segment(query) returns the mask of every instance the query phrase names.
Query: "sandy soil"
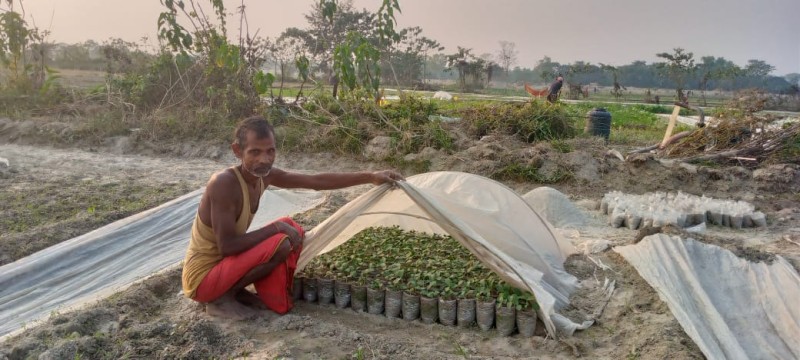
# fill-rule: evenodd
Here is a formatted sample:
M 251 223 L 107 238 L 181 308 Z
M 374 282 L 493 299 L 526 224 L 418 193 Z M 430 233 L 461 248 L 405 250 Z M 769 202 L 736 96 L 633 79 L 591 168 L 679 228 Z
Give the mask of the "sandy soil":
M 0 359 L 37 357 L 41 359 L 88 358 L 359 358 L 446 359 L 455 358 L 498 359 L 525 358 L 552 359 L 576 357 L 646 359 L 704 358 L 701 352 L 681 328 L 665 304 L 631 266 L 612 250 L 596 254 L 570 256 L 566 269 L 580 279 L 584 287 L 573 296 L 573 306 L 564 312 L 574 317 L 591 312 L 597 304 L 594 300 L 605 278 L 616 280 L 618 289 L 595 326 L 558 341 L 539 335 L 532 338 L 510 337 L 504 338 L 475 329 L 462 329 L 387 318 L 301 302 L 285 317 L 267 313 L 255 320 L 234 322 L 208 317 L 198 305 L 180 296 L 180 271 L 176 269 L 159 274 L 109 298 L 72 313 L 52 315 L 44 325 L 33 328 L 0 344 Z M 596 144 L 578 144 L 571 154 L 558 154 L 539 146 L 531 154 L 558 165 L 571 166 L 576 180 L 553 186 L 580 203 L 594 218 L 595 226 L 571 235 L 577 240 L 608 239 L 614 245 L 630 244 L 637 234 L 631 230 L 607 228 L 594 208 L 605 191 L 616 189 L 629 192 L 683 190 L 717 197 L 750 200 L 767 213 L 771 226 L 766 230 L 737 231 L 715 228 L 699 239 L 729 248 L 746 257 L 764 253 L 785 255 L 795 267 L 800 267 L 800 247 L 784 239 L 800 241 L 800 200 L 796 194 L 795 178 L 780 178 L 787 170 L 778 167 L 768 174 L 757 174 L 742 168 L 692 168 L 668 166 L 646 157 L 626 163 L 607 156 Z M 89 151 L 6 145 L 0 145 L 0 156 L 9 160 L 11 167 L 2 171 L 0 193 L 46 193 L 39 201 L 63 202 L 71 195 L 87 197 L 95 191 L 105 195 L 126 190 L 152 200 L 153 204 L 201 186 L 212 172 L 234 163 L 232 158 L 224 156 L 219 160 L 120 155 L 105 151 Z M 311 171 L 377 169 L 384 166 L 322 154 L 311 156 L 286 155 L 278 161 L 281 167 Z M 327 203 L 298 217 L 299 223 L 311 228 L 369 187 L 365 186 L 327 192 Z M 45 219 L 13 235 L 0 234 L 0 244 L 13 248 L 62 224 L 47 215 L 55 211 L 52 206 L 40 210 Z M 433 160 L 433 169 L 450 169 L 482 173 L 491 164 L 461 155 Z M 67 212 L 77 233 L 114 218 L 89 221 L 83 210 L 75 214 Z M 21 200 L 1 207 L 2 214 L 18 212 L 20 218 L 31 217 L 18 211 L 26 202 Z M 520 194 L 540 185 L 525 183 L 508 183 Z M 171 189 L 155 197 L 150 189 Z M 107 214 L 115 209 L 96 208 L 93 212 Z M 595 261 L 610 266 L 610 270 L 600 269 Z M 43 183 L 50 184 L 47 192 L 41 191 Z M 89 181 L 97 186 L 76 186 Z

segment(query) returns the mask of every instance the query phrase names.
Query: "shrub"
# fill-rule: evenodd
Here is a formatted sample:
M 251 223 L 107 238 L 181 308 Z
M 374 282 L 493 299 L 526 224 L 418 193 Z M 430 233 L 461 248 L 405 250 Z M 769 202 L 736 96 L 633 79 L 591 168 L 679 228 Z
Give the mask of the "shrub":
M 562 106 L 536 101 L 521 103 L 482 104 L 472 108 L 458 110 L 470 134 L 478 138 L 493 133 L 513 135 L 526 142 L 531 143 L 536 141 L 569 138 L 575 136 L 577 132 L 572 119 Z

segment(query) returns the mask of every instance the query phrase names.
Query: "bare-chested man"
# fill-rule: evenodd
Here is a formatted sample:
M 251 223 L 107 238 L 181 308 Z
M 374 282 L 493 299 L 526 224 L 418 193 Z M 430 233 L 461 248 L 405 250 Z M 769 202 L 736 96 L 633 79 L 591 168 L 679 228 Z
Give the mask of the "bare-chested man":
M 380 184 L 404 179 L 401 175 L 393 171 L 340 173 L 300 174 L 273 168 L 276 152 L 273 128 L 263 117 L 252 117 L 241 121 L 235 132 L 236 139 L 230 147 L 242 164 L 218 172 L 211 177 L 201 200 L 192 228 L 191 238 L 184 262 L 182 279 L 184 295 L 196 301 L 206 303 L 206 311 L 212 315 L 241 319 L 255 315 L 254 310 L 246 305 L 270 308 L 282 313 L 289 309 L 273 302 L 288 296 L 285 285 L 275 284 L 275 275 L 288 274 L 289 282 L 301 249 L 304 235 L 303 229 L 289 218 L 282 218 L 248 234 L 247 230 L 259 205 L 259 201 L 264 190 L 271 185 L 282 188 L 302 188 L 320 190 L 336 189 L 368 183 Z M 253 283 L 258 294 L 251 293 L 244 288 Z

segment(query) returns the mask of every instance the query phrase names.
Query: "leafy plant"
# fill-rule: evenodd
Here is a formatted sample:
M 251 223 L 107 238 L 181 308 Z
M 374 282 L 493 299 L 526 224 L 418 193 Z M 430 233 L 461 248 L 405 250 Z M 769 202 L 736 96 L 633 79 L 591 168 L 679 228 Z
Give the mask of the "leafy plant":
M 47 37 L 51 34 L 46 30 L 42 31 L 35 26 L 30 26 L 22 14 L 14 10 L 14 2 L 8 1 L 9 9 L 0 9 L 0 80 L 0 91 L 13 96 L 21 96 L 32 97 L 32 101 L 26 99 L 23 105 L 53 104 L 63 99 L 63 94 L 53 90 L 58 90 L 56 81 L 60 78 L 58 72 L 52 69 L 47 65 L 48 51 Z M 19 104 L 14 103 L 7 107 L 19 107 Z
M 475 289 L 476 299 L 480 301 L 487 301 L 496 298 L 497 294 L 497 289 L 496 291 L 497 284 L 494 279 L 482 279 L 479 280 Z
M 406 291 L 431 298 L 440 297 L 444 299 L 473 298 L 484 300 L 498 296 L 498 300 L 523 308 L 535 306 L 533 295 L 514 288 L 500 280 L 498 276 L 487 268 L 465 248 L 450 236 L 430 235 L 409 231 L 404 231 L 396 227 L 388 228 L 367 228 L 341 246 L 312 260 L 303 272 L 313 274 L 326 274 L 337 279 L 346 279 L 357 284 L 368 284 L 374 288 L 384 288 L 396 291 Z
M 169 47 L 165 50 L 175 57 L 175 64 L 169 63 L 161 64 L 161 71 L 154 65 L 151 71 L 163 72 L 167 70 L 172 76 L 155 78 L 146 78 L 146 86 L 166 89 L 160 100 L 144 104 L 148 108 L 158 109 L 165 106 L 191 105 L 206 106 L 220 110 L 233 119 L 251 115 L 260 110 L 261 104 L 259 95 L 266 93 L 274 81 L 274 77 L 259 70 L 264 60 L 264 48 L 256 38 L 250 36 L 246 28 L 240 29 L 238 45 L 228 41 L 226 22 L 226 9 L 222 0 L 210 0 L 215 19 L 209 19 L 198 0 L 160 0 L 166 11 L 161 13 L 158 19 L 159 37 Z M 181 17 L 188 21 L 193 29 L 188 29 L 181 24 Z M 182 69 L 179 63 L 187 63 L 193 65 Z M 239 11 L 244 19 L 244 6 Z
M 378 45 L 372 42 L 363 34 L 353 31 L 349 32 L 345 40 L 334 49 L 334 67 L 336 75 L 350 92 L 351 96 L 359 96 L 358 90 L 363 89 L 376 103 L 380 102 L 381 96 L 380 92 L 381 70 L 380 62 L 382 55 L 381 50 L 400 40 L 400 35 L 395 30 L 396 22 L 395 11 L 400 12 L 398 0 L 383 0 L 382 4 L 377 13 L 376 31 L 379 37 Z M 331 7 L 334 11 L 337 7 L 324 4 L 333 0 L 324 0 L 321 2 L 325 10 L 325 16 L 332 20 Z
M 497 302 L 500 306 L 509 307 L 513 307 L 517 310 L 538 310 L 539 308 L 538 304 L 535 299 L 534 295 L 530 292 L 521 290 L 510 285 L 504 282 L 502 282 L 497 285 L 497 290 L 498 294 L 497 298 Z

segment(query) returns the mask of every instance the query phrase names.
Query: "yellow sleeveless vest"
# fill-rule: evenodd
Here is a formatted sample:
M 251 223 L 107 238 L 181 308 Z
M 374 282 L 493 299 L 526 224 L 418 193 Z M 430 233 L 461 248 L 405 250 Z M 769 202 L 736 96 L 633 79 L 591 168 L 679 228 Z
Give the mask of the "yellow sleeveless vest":
M 198 210 L 192 226 L 191 237 L 184 261 L 182 276 L 183 293 L 186 297 L 193 298 L 196 290 L 209 271 L 223 259 L 217 246 L 217 239 L 212 228 L 201 221 Z M 250 199 L 247 184 L 238 169 L 234 166 L 233 170 L 239 181 L 242 191 L 243 201 L 242 210 L 237 219 L 235 230 L 237 235 L 242 235 L 246 233 L 252 221 L 255 211 L 251 212 L 250 207 Z M 263 194 L 264 186 L 262 180 L 259 195 Z

